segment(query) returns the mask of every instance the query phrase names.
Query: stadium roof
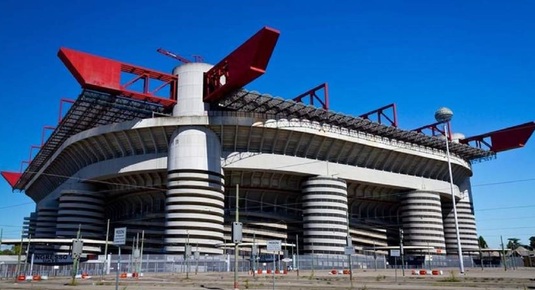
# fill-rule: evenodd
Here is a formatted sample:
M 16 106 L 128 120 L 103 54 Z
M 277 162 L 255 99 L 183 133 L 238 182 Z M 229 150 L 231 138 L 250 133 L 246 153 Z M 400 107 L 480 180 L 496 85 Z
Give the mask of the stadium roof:
M 169 113 L 163 105 L 156 103 L 85 89 L 74 103 L 38 153 L 14 185 L 14 189 L 23 190 L 36 173 L 40 172 L 45 164 L 69 137 L 86 130 L 99 126 L 136 119 L 148 118 Z M 403 130 L 396 127 L 381 124 L 362 118 L 334 112 L 297 102 L 241 89 L 219 100 L 216 109 L 266 114 L 266 118 L 290 118 L 306 119 L 381 136 L 434 148 L 445 150 L 445 143 L 443 139 L 412 131 Z M 490 156 L 495 153 L 466 145 L 450 142 L 450 151 L 466 160 L 471 160 Z

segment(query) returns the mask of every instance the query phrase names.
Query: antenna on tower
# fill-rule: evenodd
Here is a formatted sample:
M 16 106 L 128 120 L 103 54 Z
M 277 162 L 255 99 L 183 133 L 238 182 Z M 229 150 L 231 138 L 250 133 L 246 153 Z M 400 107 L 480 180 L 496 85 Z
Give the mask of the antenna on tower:
M 192 56 L 194 57 L 194 61 L 192 61 L 175 53 L 169 51 L 162 48 L 158 48 L 157 51 L 158 52 L 164 55 L 168 56 L 177 60 L 183 63 L 200 62 L 204 61 L 203 60 L 202 56 L 196 55 Z

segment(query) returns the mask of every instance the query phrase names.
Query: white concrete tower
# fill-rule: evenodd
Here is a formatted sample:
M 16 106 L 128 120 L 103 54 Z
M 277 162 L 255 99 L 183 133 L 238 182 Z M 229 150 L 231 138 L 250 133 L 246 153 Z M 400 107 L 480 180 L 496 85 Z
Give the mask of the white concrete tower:
M 310 253 L 343 254 L 348 232 L 348 223 L 347 212 L 348 208 L 347 191 L 347 186 L 345 180 L 340 179 L 327 176 L 310 177 L 302 184 L 303 200 L 303 207 L 304 247 L 306 252 Z
M 409 246 L 433 247 L 440 250 L 444 254 L 445 246 L 444 227 L 442 217 L 441 199 L 439 193 L 431 191 L 419 190 L 406 193 L 402 196 L 400 214 L 402 225 L 404 232 L 404 245 Z
M 177 128 L 170 139 L 168 159 L 168 179 L 166 203 L 165 247 L 166 253 L 184 253 L 186 243 L 197 248 L 203 254 L 222 254 L 222 250 L 214 246 L 224 241 L 224 179 L 221 166 L 221 145 L 218 136 L 205 126 L 197 125 L 186 125 Z M 178 75 L 177 94 L 177 104 L 173 110 L 174 117 L 201 117 L 206 115 L 207 104 L 203 103 L 203 73 L 211 68 L 209 64 L 195 63 L 187 63 L 175 69 L 174 74 Z
M 467 179 L 460 185 L 459 189 L 460 199 L 456 202 L 459 228 L 459 232 L 462 248 L 465 253 L 470 251 L 477 252 L 478 250 L 478 239 L 475 218 L 470 193 L 471 189 L 470 180 Z M 456 236 L 453 209 L 451 200 L 448 200 L 443 203 L 442 209 L 444 214 L 444 229 L 446 241 L 446 246 L 449 253 L 457 253 Z

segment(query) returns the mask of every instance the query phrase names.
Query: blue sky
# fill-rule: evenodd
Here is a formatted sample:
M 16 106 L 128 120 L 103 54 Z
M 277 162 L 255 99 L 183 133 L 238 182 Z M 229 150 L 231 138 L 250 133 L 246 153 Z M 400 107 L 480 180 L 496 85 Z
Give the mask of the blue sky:
M 215 63 L 263 26 L 274 27 L 282 32 L 266 74 L 246 88 L 289 99 L 323 82 L 329 82 L 331 110 L 358 115 L 391 103 L 397 103 L 400 129 L 413 129 L 433 122 L 435 109 L 445 105 L 454 111 L 453 130 L 471 136 L 535 120 L 535 20 L 533 16 L 535 2 L 527 1 L 344 1 L 150 1 L 35 1 L 4 0 L 0 4 L 0 74 L 2 106 L 0 169 L 18 171 L 22 160 L 28 159 L 30 146 L 40 144 L 42 126 L 57 124 L 60 98 L 75 98 L 81 89 L 56 56 L 58 49 L 63 46 L 163 71 L 170 71 L 177 62 L 156 52 L 157 48 L 162 47 L 187 57 L 202 55 L 207 62 Z M 478 231 L 492 247 L 498 247 L 500 236 L 520 238 L 525 244 L 535 233 L 535 170 L 535 139 L 524 148 L 501 153 L 496 160 L 475 164 L 472 181 Z M 34 203 L 21 192 L 12 192 L 7 183 L 0 182 L 0 224 L 4 238 L 19 238 L 22 219 L 34 209 Z

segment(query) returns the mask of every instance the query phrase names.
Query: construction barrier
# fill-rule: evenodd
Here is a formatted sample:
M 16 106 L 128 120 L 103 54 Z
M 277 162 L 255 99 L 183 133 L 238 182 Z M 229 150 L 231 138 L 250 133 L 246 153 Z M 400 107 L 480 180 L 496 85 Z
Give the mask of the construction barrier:
M 419 270 L 419 275 L 427 275 L 427 270 L 421 269 L 423 270 Z
M 127 274 L 128 273 L 124 272 L 120 274 L 120 278 L 127 278 Z
M 444 271 L 435 269 L 431 270 L 419 269 L 421 270 L 412 270 L 412 275 L 443 275 L 443 272 Z
M 274 271 L 270 269 L 265 270 L 259 269 L 258 268 L 256 274 L 288 274 L 288 271 L 286 270 L 278 270 L 278 269 Z
M 441 270 L 432 270 L 432 275 L 443 275 L 443 271 Z
M 21 275 L 17 276 L 17 281 L 25 281 L 26 280 L 26 276 L 23 274 L 19 274 Z
M 35 281 L 41 281 L 41 275 L 35 274 L 32 276 L 32 280 Z

